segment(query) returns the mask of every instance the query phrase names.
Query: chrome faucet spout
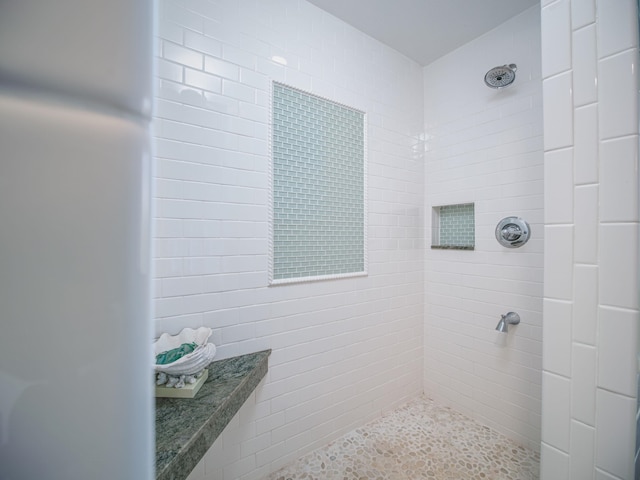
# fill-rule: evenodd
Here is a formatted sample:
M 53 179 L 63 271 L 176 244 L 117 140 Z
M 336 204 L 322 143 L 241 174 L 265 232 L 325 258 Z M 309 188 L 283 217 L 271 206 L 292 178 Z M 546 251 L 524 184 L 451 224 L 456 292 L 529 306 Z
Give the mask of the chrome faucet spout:
M 496 325 L 496 330 L 502 333 L 504 333 L 508 331 L 508 327 L 506 322 L 505 321 L 505 317 L 503 314 L 502 316 L 497 326 Z
M 496 330 L 502 333 L 508 333 L 508 324 L 515 325 L 520 324 L 520 319 L 519 315 L 515 312 L 508 312 L 507 314 L 501 315 L 501 319 L 496 327 Z

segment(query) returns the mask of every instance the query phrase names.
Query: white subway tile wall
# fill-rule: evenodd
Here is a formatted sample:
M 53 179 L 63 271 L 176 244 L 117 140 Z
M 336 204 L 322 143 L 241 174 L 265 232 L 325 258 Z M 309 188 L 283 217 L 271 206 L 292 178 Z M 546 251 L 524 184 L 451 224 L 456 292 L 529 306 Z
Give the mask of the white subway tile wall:
M 324 444 L 422 391 L 423 325 L 423 89 L 422 67 L 302 0 L 257 1 L 251 0 L 192 1 L 164 0 L 159 2 L 157 102 L 154 122 L 156 177 L 156 299 L 156 332 L 176 332 L 185 326 L 211 326 L 219 359 L 271 347 L 268 376 L 191 475 L 190 480 L 257 480 L 297 457 Z M 270 88 L 274 80 L 367 112 L 368 162 L 368 277 L 268 287 L 268 233 Z
M 545 408 L 542 420 L 542 437 L 550 440 L 548 443 L 555 446 L 563 452 L 568 452 L 570 440 L 570 413 L 571 383 L 566 377 L 558 375 L 545 371 L 543 374 L 543 382 L 542 397 Z
M 542 51 L 545 52 L 545 62 L 542 67 L 543 79 L 560 72 L 568 70 L 571 66 L 572 59 L 571 50 L 571 29 L 569 28 L 571 20 L 570 0 L 557 0 L 552 3 L 542 11 L 541 15 L 543 20 L 541 28 L 542 32 L 541 41 Z
M 598 178 L 598 150 L 599 146 L 598 141 L 598 103 L 592 103 L 574 110 L 574 157 L 580 161 L 574 161 L 574 180 L 576 185 L 597 184 Z
M 635 397 L 637 386 L 637 363 L 628 360 L 636 356 L 635 342 L 628 342 L 627 338 L 637 338 L 638 334 L 637 316 L 632 310 L 602 306 L 599 312 L 599 318 L 598 343 L 600 348 L 598 354 L 598 371 L 597 375 L 599 388 L 622 393 L 630 397 Z
M 562 224 L 564 225 L 545 225 L 544 252 L 544 286 L 545 298 L 550 298 L 562 300 L 571 301 L 573 292 L 573 261 L 574 229 L 573 225 Z
M 545 227 L 544 376 L 552 380 L 543 383 L 543 421 L 541 467 L 541 480 L 562 478 L 633 479 L 637 388 L 638 270 L 638 77 L 637 1 L 570 0 L 571 25 L 566 24 L 563 0 L 542 5 L 543 36 L 547 31 L 550 39 L 571 34 L 574 38 L 570 65 L 559 65 L 556 53 L 542 49 L 543 70 L 551 74 L 543 80 L 545 120 L 555 118 L 557 122 L 545 127 L 545 165 L 553 165 L 552 175 L 563 176 L 553 180 L 557 193 L 547 192 L 544 215 L 555 223 Z M 573 172 L 557 168 L 556 162 L 564 147 L 573 147 Z M 573 213 L 565 208 L 560 216 L 556 208 L 569 183 L 573 183 Z M 571 343 L 556 338 L 547 345 L 547 339 L 555 335 L 558 324 L 565 325 L 569 317 L 571 322 Z M 573 103 L 567 113 L 567 87 L 557 88 L 560 78 L 572 78 Z M 571 117 L 573 121 L 573 136 L 550 132 L 556 128 L 571 127 Z M 570 464 L 571 477 L 560 475 L 560 464 Z M 561 301 L 572 307 L 563 312 L 556 308 Z M 567 350 L 571 358 L 571 370 L 566 369 Z M 572 395 L 565 395 L 568 384 Z
M 571 411 L 572 421 L 576 421 L 586 425 L 595 425 L 597 364 L 596 353 L 596 348 L 590 345 L 585 345 L 576 343 L 571 350 L 572 357 L 571 406 Z M 580 458 L 572 463 L 580 463 Z
M 574 204 L 575 206 L 573 215 L 574 231 L 573 253 L 574 259 L 574 264 L 586 264 L 593 265 L 597 263 L 598 240 L 598 219 L 594 212 L 598 211 L 599 193 L 599 186 L 596 184 L 588 185 L 576 185 L 575 190 L 572 187 L 570 191 L 574 190 Z M 576 282 L 580 281 L 576 276 Z M 581 294 L 579 298 L 584 298 Z
M 541 453 L 540 478 L 560 478 L 565 479 L 570 478 L 570 458 L 568 454 L 543 443 L 541 446 Z
M 638 131 L 634 126 L 638 120 L 638 107 L 637 102 L 629 101 L 628 92 L 638 91 L 638 54 L 634 47 L 625 51 L 608 57 L 600 58 L 598 65 L 598 92 L 599 124 L 599 140 L 617 138 L 627 135 L 637 135 Z
M 545 299 L 544 303 L 545 321 L 550 327 L 543 330 L 543 368 L 547 371 L 562 375 L 569 376 L 571 372 L 571 319 L 572 303 L 567 301 L 550 299 Z
M 595 455 L 595 429 L 585 424 L 575 420 L 571 420 L 571 434 L 570 455 L 571 458 L 593 458 Z M 587 462 L 570 462 L 570 476 L 562 478 L 585 479 L 593 478 L 593 472 Z M 554 476 L 558 477 L 558 472 L 553 472 Z
M 547 209 L 545 212 L 545 224 L 561 224 L 566 223 L 573 217 L 574 209 L 573 186 L 573 148 L 567 148 L 554 151 L 545 157 L 544 174 L 544 192 L 545 204 L 555 205 L 553 209 Z
M 425 273 L 425 392 L 434 399 L 468 415 L 535 450 L 540 448 L 540 394 L 542 359 L 543 203 L 543 181 L 542 98 L 540 52 L 540 9 L 536 6 L 424 68 L 426 157 L 425 162 L 425 211 L 429 217 L 434 206 L 474 203 L 475 221 L 475 251 L 433 250 L 426 244 Z M 502 218 L 512 215 L 520 216 L 529 222 L 533 235 L 526 245 L 517 249 L 505 249 L 495 240 L 495 227 Z M 507 63 L 517 63 L 516 81 L 504 90 L 493 90 L 484 85 L 483 78 L 488 69 Z M 500 315 L 509 311 L 518 311 L 522 320 L 506 334 L 495 331 Z M 560 214 L 565 217 L 572 208 L 573 201 L 570 195 L 564 202 Z M 571 169 L 571 156 L 560 164 L 562 172 Z M 425 239 L 432 239 L 431 225 L 427 222 Z M 557 360 L 566 366 L 568 357 Z
M 596 451 L 595 462 L 598 468 L 610 474 L 615 478 L 626 479 L 634 479 L 634 463 L 633 458 L 635 447 L 635 435 L 636 425 L 634 419 L 637 406 L 636 399 L 607 390 L 598 388 L 596 403 Z M 593 459 L 582 459 L 591 461 Z
M 554 99 L 555 103 L 555 107 L 552 112 L 544 108 L 544 144 L 546 150 L 552 150 L 565 147 L 570 147 L 573 143 L 573 122 L 572 77 L 571 70 L 554 76 L 544 80 L 543 85 L 544 99 Z
M 573 32 L 572 53 L 574 75 L 573 88 L 574 102 L 575 106 L 591 104 L 597 101 L 597 60 L 593 53 L 596 49 L 597 44 L 596 39 L 597 34 L 595 24 L 591 24 Z

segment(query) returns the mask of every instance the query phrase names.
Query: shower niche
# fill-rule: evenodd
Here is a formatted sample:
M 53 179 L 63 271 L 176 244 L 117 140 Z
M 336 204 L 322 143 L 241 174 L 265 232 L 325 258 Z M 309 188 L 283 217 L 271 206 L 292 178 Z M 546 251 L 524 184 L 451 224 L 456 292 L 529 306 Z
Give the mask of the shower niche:
M 458 204 L 435 206 L 432 209 L 432 249 L 474 250 L 475 246 L 475 212 L 474 203 Z

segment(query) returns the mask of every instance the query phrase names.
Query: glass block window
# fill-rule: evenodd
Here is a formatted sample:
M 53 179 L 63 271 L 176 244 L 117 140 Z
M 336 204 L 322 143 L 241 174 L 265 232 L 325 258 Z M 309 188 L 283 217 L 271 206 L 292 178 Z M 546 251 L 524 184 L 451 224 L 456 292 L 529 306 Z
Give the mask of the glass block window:
M 360 111 L 282 84 L 274 82 L 272 100 L 271 216 L 270 221 L 271 236 L 270 283 L 274 284 L 342 277 L 366 274 L 366 185 L 365 114 Z
M 475 216 L 473 203 L 461 204 L 440 206 L 433 209 L 433 247 L 471 249 L 475 246 Z

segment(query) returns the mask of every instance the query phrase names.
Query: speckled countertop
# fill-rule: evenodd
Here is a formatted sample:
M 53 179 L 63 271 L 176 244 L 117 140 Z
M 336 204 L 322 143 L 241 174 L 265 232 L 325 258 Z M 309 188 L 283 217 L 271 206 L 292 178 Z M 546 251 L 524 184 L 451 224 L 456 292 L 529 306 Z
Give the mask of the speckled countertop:
M 271 350 L 258 352 L 213 362 L 208 368 L 210 375 L 194 399 L 156 398 L 156 479 L 161 480 L 182 480 L 186 478 L 267 373 L 268 360 Z

